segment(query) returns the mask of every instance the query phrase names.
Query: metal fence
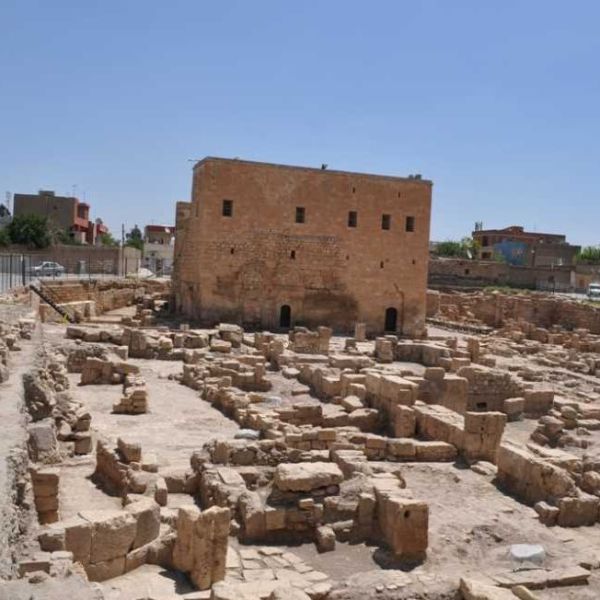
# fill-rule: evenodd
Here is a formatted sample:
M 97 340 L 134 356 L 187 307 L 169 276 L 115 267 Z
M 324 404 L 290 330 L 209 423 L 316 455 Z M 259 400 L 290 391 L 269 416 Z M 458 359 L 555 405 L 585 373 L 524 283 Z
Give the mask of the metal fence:
M 68 259 L 59 263 L 51 258 L 37 254 L 0 254 L 0 293 L 33 283 L 56 280 L 108 279 L 120 276 L 138 276 L 141 265 L 141 260 L 137 258 L 101 259 Z

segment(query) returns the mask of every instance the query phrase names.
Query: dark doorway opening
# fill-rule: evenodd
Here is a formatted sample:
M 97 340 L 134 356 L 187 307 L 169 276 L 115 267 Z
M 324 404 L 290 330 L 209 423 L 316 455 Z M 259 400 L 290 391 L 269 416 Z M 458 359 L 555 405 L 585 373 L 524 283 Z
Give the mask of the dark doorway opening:
M 291 324 L 291 307 L 288 305 L 282 305 L 280 311 L 280 315 L 279 324 L 281 328 L 290 328 Z
M 397 309 L 392 307 L 388 307 L 385 312 L 385 325 L 384 330 L 387 332 L 396 332 L 397 328 Z

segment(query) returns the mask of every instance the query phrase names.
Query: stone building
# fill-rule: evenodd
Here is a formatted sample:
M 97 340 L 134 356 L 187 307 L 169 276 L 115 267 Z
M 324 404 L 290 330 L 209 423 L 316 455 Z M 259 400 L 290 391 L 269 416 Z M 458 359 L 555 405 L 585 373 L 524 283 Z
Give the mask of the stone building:
M 236 322 L 251 327 L 287 329 L 295 325 L 329 325 L 338 331 L 351 331 L 356 322 L 366 322 L 369 333 L 388 331 L 416 337 L 424 332 L 432 183 L 418 176 L 394 177 L 238 160 L 207 157 L 194 166 L 191 203 L 177 203 L 175 255 L 173 283 L 175 309 L 189 317 L 208 324 L 221 321 Z

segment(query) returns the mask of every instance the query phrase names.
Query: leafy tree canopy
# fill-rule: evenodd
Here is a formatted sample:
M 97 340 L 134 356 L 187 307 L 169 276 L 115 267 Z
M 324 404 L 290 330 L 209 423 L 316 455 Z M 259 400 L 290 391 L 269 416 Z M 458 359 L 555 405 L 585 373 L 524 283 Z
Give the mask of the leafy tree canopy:
M 31 248 L 46 248 L 51 244 L 52 238 L 46 217 L 34 214 L 16 215 L 7 227 L 9 236 L 12 243 L 25 245 Z

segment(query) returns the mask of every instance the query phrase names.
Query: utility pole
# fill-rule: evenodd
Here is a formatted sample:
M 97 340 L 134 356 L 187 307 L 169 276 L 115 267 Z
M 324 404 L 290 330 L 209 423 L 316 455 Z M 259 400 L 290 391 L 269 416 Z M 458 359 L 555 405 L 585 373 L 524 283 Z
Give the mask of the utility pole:
M 124 224 L 122 224 L 121 235 L 121 276 L 126 276 L 125 267 L 125 228 Z

